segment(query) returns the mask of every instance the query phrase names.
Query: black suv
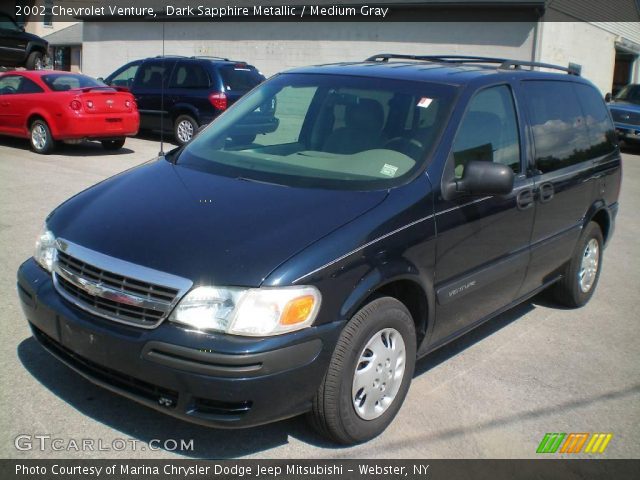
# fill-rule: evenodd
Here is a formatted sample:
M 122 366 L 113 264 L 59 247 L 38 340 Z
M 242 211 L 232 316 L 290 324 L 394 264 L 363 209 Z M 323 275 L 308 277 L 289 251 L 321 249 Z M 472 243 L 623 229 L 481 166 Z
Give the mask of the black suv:
M 189 141 L 200 126 L 210 122 L 243 95 L 266 79 L 255 67 L 244 62 L 215 57 L 176 57 L 164 56 L 130 62 L 107 77 L 104 81 L 107 85 L 128 87 L 136 98 L 140 115 L 140 128 L 157 131 L 162 130 L 173 132 L 175 140 L 181 145 Z
M 452 57 L 380 55 L 363 62 L 301 68 L 279 74 L 252 91 L 186 145 L 96 185 L 69 199 L 50 214 L 31 257 L 18 270 L 18 292 L 33 334 L 47 350 L 92 382 L 173 416 L 214 427 L 248 427 L 308 412 L 314 426 L 337 442 L 363 442 L 381 433 L 400 409 L 412 379 L 416 360 L 548 287 L 563 306 L 581 307 L 593 296 L 603 264 L 603 249 L 613 234 L 621 180 L 621 158 L 610 116 L 600 93 L 591 83 L 562 67 L 500 59 Z M 258 126 L 264 105 L 275 105 L 276 128 L 263 134 Z M 538 66 L 567 70 L 567 74 L 533 71 Z
M 25 32 L 23 27 L 18 25 L 14 19 L 6 13 L 0 12 L 0 67 L 24 67 L 29 70 L 38 70 L 43 68 L 47 63 L 48 42 L 38 36 Z

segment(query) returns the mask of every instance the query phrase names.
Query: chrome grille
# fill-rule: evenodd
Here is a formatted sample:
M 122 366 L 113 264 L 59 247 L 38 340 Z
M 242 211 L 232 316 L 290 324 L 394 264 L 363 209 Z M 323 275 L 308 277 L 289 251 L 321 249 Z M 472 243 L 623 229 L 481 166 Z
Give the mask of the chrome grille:
M 166 318 L 182 296 L 193 284 L 188 280 L 101 254 L 59 238 L 56 257 L 53 268 L 54 285 L 61 295 L 79 307 L 93 314 L 118 322 L 145 328 L 155 328 Z
M 616 122 L 628 124 L 633 125 L 640 125 L 640 113 L 625 110 L 621 110 L 612 108 L 611 113 L 614 121 Z

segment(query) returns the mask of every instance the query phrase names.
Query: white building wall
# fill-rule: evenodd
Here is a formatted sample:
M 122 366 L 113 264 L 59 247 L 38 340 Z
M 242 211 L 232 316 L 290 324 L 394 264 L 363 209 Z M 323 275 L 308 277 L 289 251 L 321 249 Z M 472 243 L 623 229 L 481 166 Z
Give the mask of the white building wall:
M 292 67 L 342 61 L 358 61 L 377 53 L 438 54 L 464 54 L 494 56 L 532 60 L 535 22 L 507 23 L 333 23 L 185 23 L 165 23 L 165 54 L 184 55 L 213 55 L 246 61 L 257 66 L 267 76 Z M 83 72 L 93 76 L 106 76 L 120 66 L 131 60 L 162 54 L 162 23 L 86 22 L 84 28 L 83 59 Z
M 539 27 L 539 39 L 536 51 L 537 61 L 567 66 L 569 62 L 582 65 L 582 76 L 594 83 L 603 94 L 611 90 L 615 60 L 615 41 L 618 36 L 592 24 L 584 22 L 540 22 Z

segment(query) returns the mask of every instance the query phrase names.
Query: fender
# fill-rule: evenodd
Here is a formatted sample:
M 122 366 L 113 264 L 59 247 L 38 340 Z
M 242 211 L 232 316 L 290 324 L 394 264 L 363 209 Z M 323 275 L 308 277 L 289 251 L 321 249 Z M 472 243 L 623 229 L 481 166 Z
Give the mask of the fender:
M 26 117 L 26 121 L 25 126 L 24 135 L 27 139 L 29 136 L 29 125 L 31 120 L 34 116 L 38 116 L 43 118 L 47 123 L 51 132 L 52 137 L 55 139 L 59 136 L 59 129 L 56 121 L 54 118 L 54 112 L 50 110 L 45 110 L 39 106 L 31 109 L 28 113 Z
M 25 51 L 25 55 L 23 61 L 25 61 L 32 52 L 37 51 L 41 52 L 45 56 L 47 55 L 48 43 L 40 42 L 36 40 L 30 40 L 27 44 Z
M 183 114 L 188 114 L 194 118 L 199 125 L 200 123 L 200 117 L 198 109 L 192 105 L 187 103 L 176 103 L 172 108 L 170 112 L 170 117 L 174 120 L 179 116 Z
M 600 224 L 605 241 L 605 245 L 607 244 L 610 237 L 611 227 L 613 223 L 609 209 L 606 203 L 603 199 L 598 199 L 591 205 L 584 216 L 582 228 L 585 228 L 588 223 L 593 220 Z
M 421 353 L 429 342 L 433 328 L 435 316 L 435 295 L 432 275 L 419 271 L 417 267 L 404 258 L 390 263 L 380 264 L 366 273 L 358 282 L 356 286 L 342 304 L 340 311 L 340 318 L 350 319 L 373 293 L 397 281 L 409 281 L 419 287 L 426 299 L 427 314 L 425 318 L 416 319 L 419 330 L 418 334 L 422 337 L 422 341 L 418 346 L 418 353 Z

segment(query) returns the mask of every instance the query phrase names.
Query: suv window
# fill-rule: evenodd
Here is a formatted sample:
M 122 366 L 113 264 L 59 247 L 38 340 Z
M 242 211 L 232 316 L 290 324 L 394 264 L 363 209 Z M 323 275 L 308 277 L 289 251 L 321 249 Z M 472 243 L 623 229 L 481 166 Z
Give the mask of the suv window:
M 572 82 L 556 81 L 536 81 L 525 82 L 527 92 L 526 99 L 530 116 L 535 148 L 535 160 L 537 169 L 545 173 L 566 167 L 586 160 L 589 156 L 587 151 L 589 147 L 588 134 L 579 101 Z
M 153 62 L 146 62 L 140 67 L 136 78 L 136 84 L 144 88 L 162 88 L 163 82 L 167 83 L 168 74 L 172 69 L 175 63 L 170 61 L 155 61 Z
M 591 156 L 600 156 L 614 151 L 616 147 L 614 140 L 615 136 L 614 127 L 607 109 L 602 97 L 598 91 L 589 85 L 577 84 L 575 86 L 584 115 L 589 136 L 589 144 Z
M 193 62 L 180 62 L 174 70 L 171 82 L 170 83 L 170 87 L 175 88 L 208 88 L 210 85 L 210 77 L 202 66 Z
M 0 14 L 0 29 L 2 30 L 13 31 L 17 32 L 21 31 L 20 27 L 8 16 L 5 14 Z
M 126 68 L 111 79 L 110 84 L 114 86 L 130 87 L 140 66 L 139 63 L 137 63 Z
M 218 67 L 222 79 L 223 85 L 225 91 L 248 91 L 250 90 L 262 82 L 263 78 L 256 70 L 247 66 L 237 65 L 227 65 Z
M 516 174 L 520 172 L 520 149 L 517 119 L 513 98 L 510 88 L 506 84 L 482 90 L 474 96 L 470 102 L 455 139 L 453 146 L 453 155 L 455 163 L 455 174 L 458 179 L 462 176 L 465 164 L 470 160 L 485 161 L 490 161 L 510 166 Z

